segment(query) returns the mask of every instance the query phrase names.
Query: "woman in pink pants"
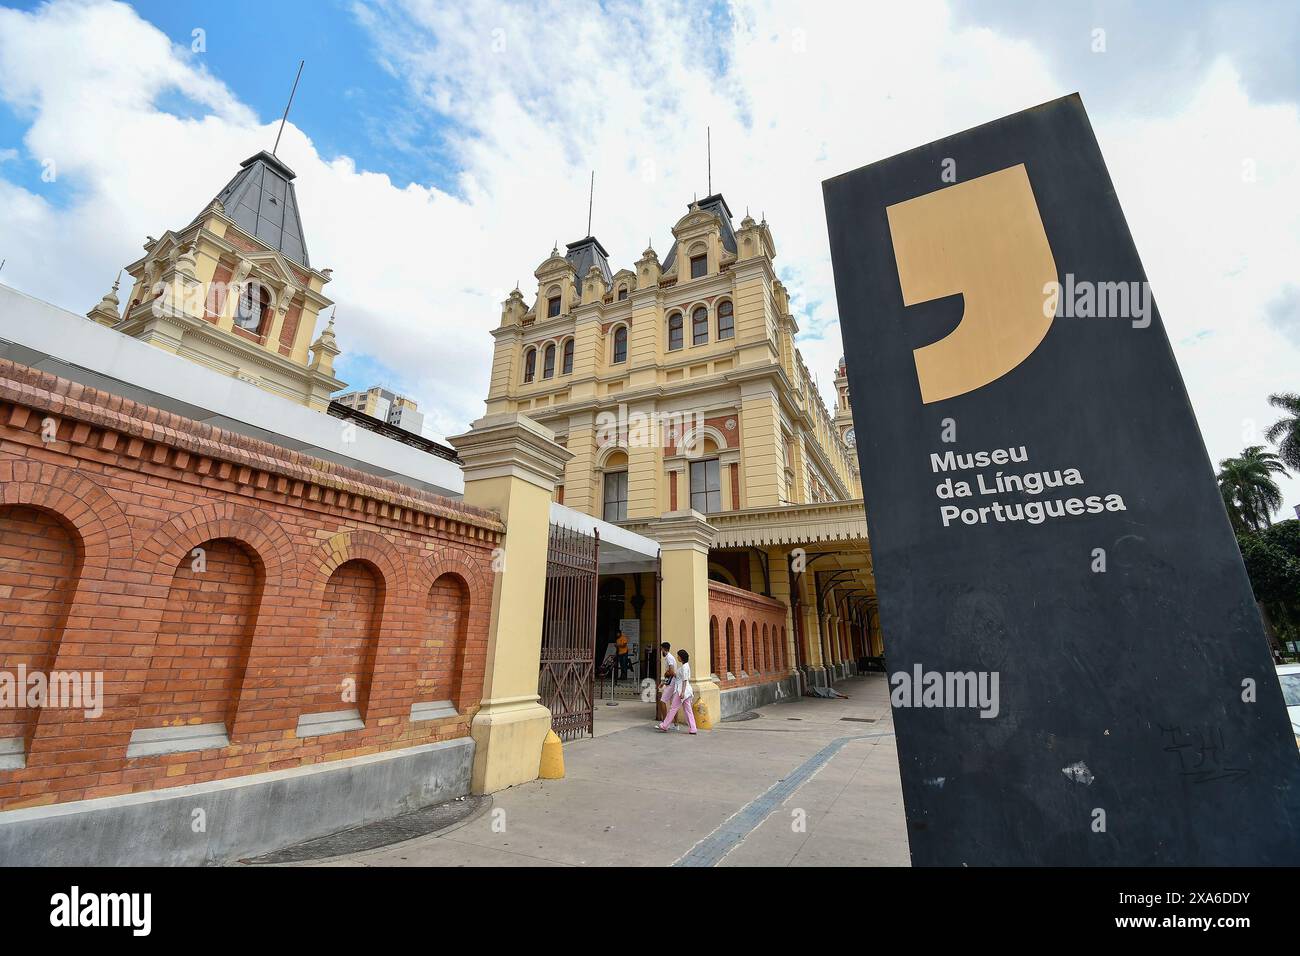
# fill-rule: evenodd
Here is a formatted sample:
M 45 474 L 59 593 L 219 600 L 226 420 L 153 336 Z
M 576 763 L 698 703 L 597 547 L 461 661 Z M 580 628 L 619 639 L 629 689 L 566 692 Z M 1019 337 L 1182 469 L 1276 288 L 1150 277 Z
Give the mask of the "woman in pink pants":
M 689 653 L 683 649 L 678 649 L 677 654 L 679 662 L 672 684 L 673 696 L 672 703 L 664 720 L 657 728 L 662 732 L 668 732 L 679 710 L 684 706 L 690 734 L 695 735 L 697 731 L 691 700 L 694 694 L 690 682 Z

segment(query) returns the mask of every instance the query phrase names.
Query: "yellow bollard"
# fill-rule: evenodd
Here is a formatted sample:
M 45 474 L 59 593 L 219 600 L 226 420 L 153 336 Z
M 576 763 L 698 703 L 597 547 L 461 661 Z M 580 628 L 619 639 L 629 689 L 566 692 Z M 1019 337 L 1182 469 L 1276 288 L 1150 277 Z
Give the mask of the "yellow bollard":
M 697 695 L 692 701 L 697 728 L 700 730 L 712 730 L 713 724 L 708 705 L 701 695 Z
M 547 733 L 543 744 L 538 777 L 542 779 L 562 779 L 565 775 L 562 742 L 557 734 L 552 730 Z

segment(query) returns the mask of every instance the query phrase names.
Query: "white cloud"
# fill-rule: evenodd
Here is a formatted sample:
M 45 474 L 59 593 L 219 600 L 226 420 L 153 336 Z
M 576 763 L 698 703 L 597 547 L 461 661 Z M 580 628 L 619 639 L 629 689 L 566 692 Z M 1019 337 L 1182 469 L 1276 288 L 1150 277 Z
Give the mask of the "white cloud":
M 741 4 L 705 23 L 690 4 L 412 3 L 357 6 L 356 15 L 377 53 L 407 85 L 413 107 L 450 117 L 449 152 L 461 167 L 455 195 L 415 185 L 403 189 L 345 157 L 326 161 L 291 123 L 279 152 L 299 174 L 298 190 L 312 263 L 334 268 L 341 346 L 387 364 L 421 400 L 437 432 L 454 433 L 481 412 L 498 303 L 516 280 L 531 294 L 533 270 L 553 245 L 584 234 L 588 170 L 596 169 L 595 230 L 620 266 L 632 264 L 650 236 L 662 255 L 691 195 L 706 193 L 705 126 L 713 127 L 713 189 L 724 192 L 737 215 L 765 213 L 777 237 L 779 266 L 794 296 L 805 354 L 827 393 L 840 347 L 819 183 L 831 175 L 1074 90 L 1078 81 L 1028 41 L 954 22 L 947 5 Z M 5 279 L 80 312 L 96 302 L 118 267 L 136 255 L 144 236 L 184 224 L 272 134 L 224 85 L 127 7 L 64 1 L 27 15 L 0 9 L 0 96 L 33 120 L 23 145 L 26 162 L 52 157 L 75 195 L 61 207 L 0 177 L 3 246 L 14 250 Z M 1267 317 L 1297 262 L 1300 124 L 1293 104 L 1262 106 L 1246 97 L 1236 66 L 1225 58 L 1170 98 L 1177 105 L 1163 115 L 1096 112 L 1092 118 L 1157 295 L 1214 460 L 1240 450 L 1252 420 L 1260 430 L 1272 420 L 1265 393 L 1293 389 L 1298 349 Z M 159 97 L 177 90 L 201 106 L 201 119 L 180 119 L 158 108 Z M 1255 160 L 1256 181 L 1240 178 L 1246 159 Z M 1288 501 L 1300 501 L 1300 481 L 1288 486 Z

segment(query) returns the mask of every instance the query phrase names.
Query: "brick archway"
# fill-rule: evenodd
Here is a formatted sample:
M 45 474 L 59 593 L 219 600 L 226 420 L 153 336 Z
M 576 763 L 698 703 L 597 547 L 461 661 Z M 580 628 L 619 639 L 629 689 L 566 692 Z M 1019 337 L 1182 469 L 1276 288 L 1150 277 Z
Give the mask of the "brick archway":
M 134 555 L 133 539 L 126 515 L 109 493 L 81 472 L 69 469 L 18 461 L 1 461 L 0 466 L 0 505 L 36 507 L 56 514 L 74 528 L 80 537 L 83 551 L 83 571 L 91 569 L 106 573 L 110 566 L 126 567 Z
M 277 603 L 295 591 L 297 572 L 293 546 L 285 530 L 268 514 L 234 502 L 218 502 L 197 507 L 177 515 L 155 530 L 136 555 L 136 563 L 150 593 L 143 609 L 146 615 L 141 624 L 152 650 L 165 624 L 169 597 L 178 566 L 200 545 L 213 540 L 231 540 L 243 546 L 259 567 L 263 578 L 254 612 L 254 625 L 246 649 L 246 659 L 236 680 L 228 725 L 232 739 L 238 739 L 245 714 L 244 690 L 269 639 L 268 627 L 259 609 L 262 605 Z M 129 709 L 133 724 L 139 712 L 138 705 Z
M 135 556 L 138 564 L 151 577 L 151 584 L 167 587 L 177 564 L 196 547 L 207 541 L 218 539 L 233 539 L 247 546 L 262 564 L 267 588 L 288 589 L 296 585 L 293 546 L 284 530 L 270 515 L 245 506 L 226 502 L 200 506 L 176 516 L 156 530 Z
M 80 471 L 29 461 L 0 461 L 0 507 L 27 507 L 55 516 L 76 534 L 80 563 L 59 632 L 54 641 L 49 670 L 97 671 L 105 675 L 104 710 L 115 709 L 122 694 L 124 674 L 121 659 L 104 652 L 120 635 L 117 631 L 95 630 L 99 591 L 104 582 L 127 573 L 135 550 L 127 516 L 108 492 Z M 42 708 L 33 716 L 26 732 L 28 768 L 43 763 L 43 742 L 55 740 L 67 732 L 65 726 L 86 720 L 80 711 Z M 61 660 L 76 659 L 77 668 L 65 668 Z
M 376 566 L 383 576 L 387 596 L 386 603 L 406 594 L 409 585 L 406 562 L 394 545 L 381 535 L 371 531 L 362 530 L 340 532 L 327 539 L 309 559 L 298 586 L 318 603 L 329 578 L 338 567 L 350 560 L 365 560 Z

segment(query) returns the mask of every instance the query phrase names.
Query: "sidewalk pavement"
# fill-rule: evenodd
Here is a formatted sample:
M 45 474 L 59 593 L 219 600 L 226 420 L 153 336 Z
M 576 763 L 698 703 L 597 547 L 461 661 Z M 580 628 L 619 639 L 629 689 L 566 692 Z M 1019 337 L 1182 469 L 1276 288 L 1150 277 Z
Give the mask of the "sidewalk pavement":
M 729 721 L 692 737 L 682 728 L 665 735 L 652 729 L 653 704 L 622 702 L 615 708 L 597 701 L 596 736 L 564 745 L 565 779 L 538 781 L 497 792 L 484 813 L 448 830 L 395 845 L 305 865 L 388 866 L 704 865 L 745 866 L 909 865 L 896 749 L 884 675 L 867 675 L 837 684 L 850 700 L 805 698 L 762 707 L 755 718 Z

